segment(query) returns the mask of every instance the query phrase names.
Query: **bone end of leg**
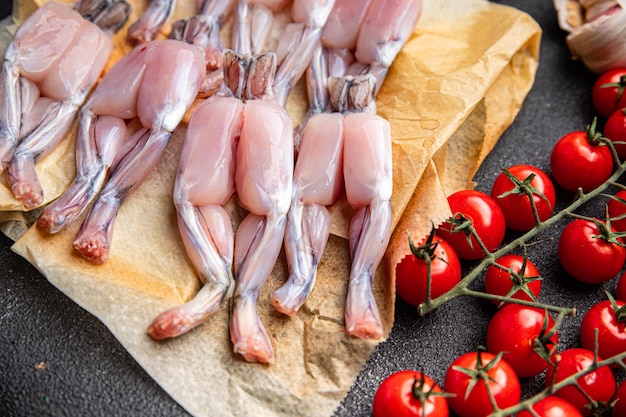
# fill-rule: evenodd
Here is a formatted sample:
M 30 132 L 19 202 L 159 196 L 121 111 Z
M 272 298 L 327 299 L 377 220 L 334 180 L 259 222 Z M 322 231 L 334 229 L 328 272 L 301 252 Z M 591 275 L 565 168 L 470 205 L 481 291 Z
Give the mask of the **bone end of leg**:
M 59 232 L 65 226 L 66 222 L 66 216 L 59 212 L 53 211 L 46 209 L 37 221 L 36 226 L 39 230 L 47 233 L 52 234 Z
M 184 334 L 203 323 L 209 320 L 219 309 L 223 301 L 230 294 L 230 283 L 223 284 L 210 282 L 204 285 L 198 293 L 189 301 L 181 305 L 165 311 L 157 316 L 150 325 L 147 331 L 150 337 L 157 340 L 176 337 Z
M 274 362 L 274 355 L 271 343 L 258 316 L 255 300 L 245 300 L 239 297 L 233 304 L 230 327 L 231 338 L 234 352 L 243 356 L 246 361 L 270 364 Z
M 312 289 L 315 278 L 314 276 L 303 279 L 297 280 L 290 277 L 286 283 L 275 291 L 272 297 L 273 304 L 278 311 L 288 316 L 293 317 L 304 304 Z
M 348 334 L 363 339 L 374 340 L 381 339 L 383 335 L 383 331 L 381 322 L 375 300 L 370 286 L 366 284 L 368 279 L 352 279 L 350 283 L 346 302 L 345 313 L 346 330 Z
M 43 201 L 43 191 L 40 184 L 38 182 L 27 180 L 20 180 L 20 181 L 13 183 L 11 187 L 15 198 L 21 202 L 26 209 L 32 209 L 41 205 Z
M 294 317 L 302 304 L 299 300 L 295 300 L 287 295 L 287 291 L 280 291 L 286 287 L 281 287 L 273 294 L 272 299 L 274 305 L 277 310 L 282 313 L 290 317 Z
M 382 327 L 377 317 L 370 313 L 364 315 L 358 319 L 349 321 L 346 326 L 347 333 L 360 339 L 375 340 L 381 339 L 383 335 Z
M 109 245 L 108 240 L 104 234 L 105 233 L 98 233 L 93 236 L 82 236 L 77 238 L 73 243 L 73 247 L 86 259 L 93 264 L 99 265 L 105 263 L 109 257 Z
M 150 337 L 155 340 L 160 340 L 177 337 L 188 332 L 198 324 L 193 319 L 182 312 L 180 308 L 176 307 L 159 314 L 148 327 L 147 332 Z

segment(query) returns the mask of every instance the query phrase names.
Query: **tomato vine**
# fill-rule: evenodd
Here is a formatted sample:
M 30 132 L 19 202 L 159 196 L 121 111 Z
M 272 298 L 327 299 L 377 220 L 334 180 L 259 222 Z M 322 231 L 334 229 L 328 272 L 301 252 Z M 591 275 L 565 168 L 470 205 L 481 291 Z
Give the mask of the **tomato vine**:
M 551 227 L 567 217 L 586 219 L 592 221 L 596 219 L 578 214 L 575 211 L 586 203 L 603 194 L 611 187 L 620 187 L 626 189 L 617 181 L 626 171 L 626 161 L 621 163 L 612 142 L 605 138 L 600 138 L 602 142 L 610 148 L 617 167 L 609 179 L 596 188 L 588 192 L 579 189 L 573 202 L 563 209 L 554 213 L 548 220 L 538 222 L 534 227 L 517 238 L 493 251 L 489 251 L 481 242 L 480 238 L 471 224 L 464 223 L 463 228 L 477 240 L 484 253 L 484 258 L 462 278 L 458 285 L 439 297 L 428 299 L 418 306 L 418 312 L 422 316 L 455 298 L 462 296 L 469 296 L 511 302 L 544 308 L 557 313 L 563 313 L 567 315 L 573 315 L 576 311 L 574 307 L 567 307 L 545 304 L 532 301 L 517 300 L 509 297 L 493 295 L 470 289 L 469 284 L 476 280 L 488 266 L 494 265 L 496 259 L 523 247 L 541 232 Z M 532 210 L 536 210 L 534 204 Z
M 556 332 L 566 318 L 575 315 L 576 307 L 544 303 L 534 299 L 520 299 L 511 297 L 510 293 L 502 296 L 470 288 L 470 284 L 480 277 L 489 267 L 498 266 L 496 262 L 499 258 L 522 248 L 526 257 L 526 248 L 545 230 L 554 227 L 565 218 L 580 219 L 596 224 L 601 234 L 605 234 L 605 240 L 622 247 L 624 246 L 623 238 L 626 233 L 611 230 L 611 219 L 607 209 L 605 223 L 596 218 L 582 215 L 577 212 L 582 206 L 596 198 L 602 196 L 611 198 L 608 192 L 611 188 L 626 189 L 619 181 L 626 171 L 626 161 L 621 162 L 613 142 L 605 137 L 595 137 L 600 143 L 610 149 L 615 168 L 611 176 L 599 186 L 589 191 L 579 188 L 573 201 L 563 209 L 554 212 L 551 217 L 540 221 L 536 205 L 531 203 L 536 225 L 520 236 L 492 251 L 487 248 L 474 228 L 471 221 L 458 214 L 448 220 L 451 224 L 451 233 L 465 233 L 468 239 L 472 237 L 483 251 L 484 257 L 477 262 L 453 288 L 438 297 L 427 297 L 417 308 L 419 315 L 423 316 L 456 298 L 465 296 L 498 301 L 501 305 L 511 303 L 543 309 L 556 315 L 552 332 Z M 500 408 L 492 401 L 493 411 L 489 416 L 502 417 L 525 411 L 536 417 L 533 406 L 565 387 L 574 386 L 582 392 L 578 379 L 603 367 L 620 367 L 625 369 L 626 351 L 607 358 L 600 358 L 598 354 L 597 329 L 593 353 L 593 363 L 588 367 L 558 381 L 549 381 L 546 388 L 512 406 Z M 614 404 L 597 403 L 594 399 L 585 394 L 592 410 L 597 416 L 606 408 L 611 409 Z M 459 230 L 454 230 L 454 221 L 460 225 Z M 556 363 L 551 366 L 557 366 L 560 355 L 556 354 Z M 516 182 L 528 182 L 533 178 L 519 180 Z M 532 193 L 526 193 L 527 197 L 532 200 Z M 428 276 L 426 280 L 430 281 L 432 277 Z M 427 288 L 431 285 L 428 281 Z M 614 220 L 619 220 L 622 216 Z

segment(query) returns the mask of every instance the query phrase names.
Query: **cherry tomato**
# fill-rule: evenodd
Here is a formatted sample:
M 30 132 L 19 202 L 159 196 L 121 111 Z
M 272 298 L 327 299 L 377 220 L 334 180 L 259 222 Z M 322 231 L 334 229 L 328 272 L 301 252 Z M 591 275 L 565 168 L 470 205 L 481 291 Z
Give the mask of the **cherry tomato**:
M 416 252 L 407 254 L 396 267 L 396 293 L 406 302 L 416 306 L 426 301 L 427 289 L 428 271 L 425 260 L 427 255 L 431 260 L 430 268 L 431 274 L 431 299 L 438 297 L 454 287 L 461 280 L 461 267 L 459 259 L 451 245 L 444 240 L 437 236 L 432 236 L 432 240 L 428 239 L 416 248 Z
M 626 416 L 626 380 L 625 382 L 620 383 L 617 389 L 615 397 L 616 402 L 614 407 L 612 417 L 622 417 Z
M 556 199 L 555 189 L 547 174 L 540 169 L 530 165 L 515 165 L 502 172 L 494 181 L 491 192 L 491 197 L 496 201 L 503 211 L 507 226 L 513 230 L 522 231 L 527 231 L 533 228 L 536 224 L 531 203 L 531 196 L 536 208 L 539 220 L 544 221 L 548 219 L 554 211 Z
M 626 258 L 626 249 L 616 243 L 616 239 L 610 235 L 616 231 L 612 227 L 609 231 L 600 219 L 595 222 L 582 219 L 576 219 L 571 222 L 562 230 L 558 244 L 558 256 L 563 267 L 573 277 L 583 282 L 597 284 L 607 281 L 620 272 Z
M 594 352 L 581 348 L 571 348 L 565 350 L 558 355 L 556 369 L 552 366 L 549 367 L 546 374 L 546 379 L 547 387 L 553 380 L 556 383 L 577 373 L 585 370 L 591 367 L 594 361 Z M 611 400 L 616 390 L 616 381 L 612 371 L 609 367 L 603 366 L 576 379 L 579 386 L 590 398 L 599 403 L 600 406 L 608 404 Z M 587 406 L 591 403 L 579 390 L 575 385 L 568 385 L 556 391 L 554 395 L 558 396 L 569 402 L 574 406 L 585 416 L 591 416 L 594 412 Z
M 533 405 L 532 408 L 539 417 L 582 417 L 582 414 L 571 404 L 563 399 L 556 396 L 547 396 Z M 529 411 L 523 411 L 517 414 L 517 417 L 534 417 Z
M 615 297 L 618 300 L 622 301 L 626 301 L 626 272 L 624 272 L 619 278 L 616 286 Z
M 626 190 L 621 190 L 613 195 L 618 199 L 610 198 L 607 204 L 608 214 L 611 220 L 611 226 L 616 230 L 621 232 L 626 231 L 626 205 L 621 201 L 626 201 Z M 624 216 L 624 218 L 619 219 L 620 216 Z
M 531 301 L 535 301 L 540 294 L 542 283 L 539 273 L 536 267 L 530 260 L 526 259 L 522 256 L 513 254 L 507 254 L 497 259 L 495 263 L 503 267 L 503 268 L 493 265 L 489 266 L 486 271 L 484 284 L 486 292 L 490 294 L 510 297 L 516 299 Z M 497 299 L 492 301 L 497 305 L 501 305 L 503 303 Z
M 487 389 L 489 389 L 499 408 L 505 408 L 516 404 L 520 401 L 521 393 L 521 388 L 519 379 L 510 365 L 499 356 L 483 351 L 473 351 L 460 356 L 453 361 L 446 373 L 444 384 L 445 391 L 454 395 L 447 400 L 451 409 L 461 417 L 484 417 L 489 415 L 493 410 Z
M 598 135 L 595 131 L 595 120 L 587 131 L 577 131 L 571 132 L 562 137 L 555 145 L 552 150 L 550 162 L 553 177 L 556 183 L 566 190 L 576 192 L 580 187 L 585 192 L 595 189 L 607 180 L 613 172 L 613 160 L 610 148 L 598 141 Z
M 611 114 L 607 120 L 604 127 L 604 136 L 610 139 L 614 142 L 625 142 L 625 143 L 615 143 L 614 145 L 620 159 L 625 160 L 626 156 L 626 108 L 615 111 Z
M 455 223 L 465 223 L 466 219 L 472 224 L 478 236 L 489 251 L 494 251 L 503 241 L 506 230 L 504 214 L 496 202 L 488 195 L 482 192 L 474 190 L 462 190 L 450 195 L 448 199 Z M 468 240 L 466 231 L 455 226 L 448 220 L 440 226 L 437 231 L 438 235 L 450 243 L 459 257 L 463 259 L 473 260 L 483 258 L 485 254 L 478 242 L 472 235 L 471 240 L 471 246 Z
M 394 373 L 387 377 L 377 389 L 373 402 L 373 417 L 387 417 L 391 416 L 404 417 L 448 417 L 449 411 L 447 400 L 441 393 L 441 388 L 428 376 L 417 371 L 403 370 Z
M 626 309 L 622 309 L 626 302 L 618 300 L 605 300 L 593 305 L 584 316 L 580 326 L 580 334 L 582 347 L 587 349 L 593 351 L 595 343 L 595 329 L 598 329 L 597 343 L 599 356 L 607 358 L 626 352 Z
M 514 370 L 519 377 L 529 377 L 537 375 L 546 370 L 549 365 L 548 359 L 554 357 L 556 345 L 558 341 L 558 334 L 549 332 L 554 329 L 554 319 L 543 309 L 516 304 L 508 304 L 498 311 L 489 322 L 487 330 L 487 347 L 490 353 L 497 354 L 503 351 L 503 358 Z
M 600 75 L 594 84 L 592 90 L 592 103 L 598 114 L 604 117 L 608 117 L 616 110 L 626 107 L 626 93 L 623 91 L 626 86 L 626 68 L 616 68 L 607 71 Z

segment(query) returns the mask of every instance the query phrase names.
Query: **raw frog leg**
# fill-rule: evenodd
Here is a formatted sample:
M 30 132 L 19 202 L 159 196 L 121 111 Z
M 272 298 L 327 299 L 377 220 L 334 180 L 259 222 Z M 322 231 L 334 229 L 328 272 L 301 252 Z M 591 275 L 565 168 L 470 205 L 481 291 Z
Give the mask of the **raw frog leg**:
M 119 89 L 105 90 L 102 96 L 96 96 L 104 82 L 100 84 L 93 96 L 99 100 L 90 101 L 92 110 L 97 114 L 125 117 L 118 112 L 121 102 L 126 102 L 125 110 L 129 112 L 131 117 L 135 114 L 141 123 L 147 130 L 146 134 L 125 142 L 119 152 L 119 161 L 112 168 L 111 175 L 95 202 L 78 232 L 73 246 L 84 257 L 93 263 L 98 264 L 105 262 L 108 258 L 113 222 L 119 208 L 127 196 L 139 186 L 156 165 L 169 140 L 172 132 L 178 125 L 199 91 L 206 73 L 205 56 L 200 48 L 178 40 L 166 39 L 138 46 L 145 51 L 143 62 L 135 68 L 129 68 L 125 77 L 133 78 L 132 73 L 142 73 L 138 78 L 139 83 L 133 85 L 129 92 L 127 84 L 117 78 Z M 134 103 L 126 95 L 137 98 Z
M 273 302 L 278 311 L 290 316 L 294 316 L 306 300 L 314 286 L 318 264 L 327 242 L 330 231 L 330 215 L 326 207 L 336 201 L 343 184 L 343 146 L 344 136 L 343 115 L 339 113 L 322 113 L 314 116 L 307 123 L 294 173 L 294 184 L 292 200 L 288 215 L 284 244 L 289 270 L 288 280 L 273 295 Z
M 273 83 L 267 76 L 267 72 L 261 72 L 263 83 L 267 83 L 266 91 L 257 98 L 248 95 L 244 116 L 245 122 L 237 153 L 236 183 L 240 203 L 251 212 L 238 228 L 235 251 L 236 285 L 231 318 L 231 337 L 235 352 L 242 354 L 246 360 L 268 363 L 274 362 L 271 343 L 258 316 L 257 307 L 258 296 L 276 262 L 283 239 L 286 223 L 286 216 L 292 196 L 293 142 L 293 125 L 284 109 L 287 96 L 296 80 L 301 77 L 310 61 L 324 25 L 335 1 L 324 1 L 296 0 L 292 7 L 292 17 L 296 23 L 289 24 L 279 46 L 281 63 Z M 251 75 L 248 85 L 255 86 L 257 77 Z M 254 149 L 263 150 L 261 158 L 254 155 Z M 325 224 L 329 224 L 327 212 Z
M 110 115 L 96 116 L 90 111 L 84 111 L 79 126 L 76 151 L 77 175 L 69 187 L 61 196 L 46 207 L 36 223 L 37 228 L 48 233 L 56 233 L 75 220 L 81 213 L 94 196 L 102 187 L 107 177 L 108 169 L 112 164 L 118 151 L 126 137 L 126 125 L 122 119 Z M 144 128 L 139 134 L 145 134 Z
M 282 245 L 286 222 L 286 216 L 291 200 L 293 168 L 293 124 L 286 110 L 273 99 L 271 88 L 275 66 L 275 54 L 268 53 L 248 66 L 250 73 L 247 91 L 248 99 L 245 104 L 242 130 L 236 153 L 235 183 L 240 205 L 250 212 L 238 228 L 235 243 L 235 275 L 236 283 L 231 310 L 230 333 L 234 351 L 240 354 L 248 361 L 273 363 L 274 355 L 270 340 L 258 316 L 257 303 L 258 297 L 274 266 Z M 265 88 L 261 95 L 251 96 L 264 84 Z M 261 85 L 255 80 L 262 80 Z
M 234 239 L 231 221 L 223 206 L 235 191 L 235 149 L 242 131 L 244 102 L 240 99 L 246 95 L 246 74 L 248 61 L 227 50 L 224 55 L 223 78 L 226 82 L 218 92 L 198 106 L 189 123 L 181 152 L 174 190 L 174 201 L 177 212 L 179 230 L 188 256 L 203 283 L 203 287 L 190 301 L 165 311 L 155 318 L 148 329 L 148 334 L 155 340 L 179 336 L 208 320 L 219 308 L 224 300 L 232 295 L 234 283 L 232 271 Z
M 383 0 L 372 0 L 359 31 L 355 53 L 356 60 L 346 72 L 348 74 L 362 74 L 366 73 L 373 74 L 376 78 L 377 93 L 382 86 L 391 65 L 414 31 L 422 11 L 422 0 L 402 0 L 390 2 Z
M 307 83 L 311 105 L 305 119 L 294 132 L 298 156 L 294 178 L 294 195 L 288 217 L 288 226 L 285 238 L 285 247 L 291 274 L 285 284 L 274 293 L 274 303 L 278 309 L 288 315 L 295 314 L 305 301 L 313 287 L 317 265 L 327 239 L 327 227 L 324 223 L 325 205 L 331 204 L 337 198 L 334 192 L 338 178 L 337 169 L 342 166 L 347 199 L 355 211 L 350 228 L 350 249 L 353 257 L 345 313 L 347 333 L 361 338 L 378 339 L 382 336 L 382 326 L 372 290 L 372 279 L 386 249 L 391 233 L 391 136 L 389 122 L 376 115 L 375 96 L 393 60 L 413 31 L 421 10 L 421 1 L 384 2 L 375 0 L 363 3 L 361 8 L 356 8 L 357 2 L 345 2 L 337 0 L 334 11 L 324 29 L 321 42 L 317 47 L 307 73 Z M 329 111 L 341 115 L 339 122 L 343 130 L 335 126 L 333 133 L 320 133 L 319 119 L 327 116 Z M 353 20 L 342 25 L 343 16 L 351 16 Z M 337 155 L 343 155 L 342 163 L 338 161 Z M 341 154 L 336 148 L 343 145 Z M 357 61 L 350 64 L 354 57 L 362 62 Z M 324 129 L 330 129 L 330 120 Z
M 113 47 L 111 36 L 126 21 L 129 11 L 129 5 L 122 1 L 99 2 L 98 14 L 85 13 L 87 6 L 95 2 L 87 0 L 76 5 L 77 12 L 65 5 L 53 2 L 46 3 L 35 11 L 18 29 L 6 52 L 0 77 L 3 94 L 0 116 L 0 172 L 8 167 L 8 181 L 16 198 L 29 210 L 43 203 L 43 192 L 34 168 L 35 163 L 52 151 L 65 136 L 71 125 L 77 112 L 102 71 Z
M 377 92 L 381 87 L 392 63 L 413 32 L 421 14 L 422 0 L 402 0 L 390 2 L 383 0 L 337 0 L 323 31 L 320 43 L 307 71 L 307 86 L 310 106 L 304 118 L 294 133 L 294 140 L 297 151 L 304 126 L 312 115 L 325 111 L 329 111 L 326 91 L 327 85 L 326 79 L 330 77 L 339 77 L 345 75 L 373 74 L 377 80 L 376 84 Z
M 160 29 L 162 28 L 172 15 L 176 4 L 176 0 L 150 0 L 148 7 L 137 20 L 130 25 L 127 32 L 127 39 L 132 44 L 139 44 L 149 42 L 153 40 Z
M 241 54 L 258 55 L 265 51 L 269 37 L 274 21 L 274 14 L 279 12 L 289 5 L 290 0 L 238 0 L 236 8 L 235 19 L 232 36 L 232 50 Z
M 250 135 L 242 125 L 243 121 L 247 121 L 248 132 L 260 125 L 264 132 L 267 128 L 264 113 L 288 127 L 292 125 L 282 108 L 275 116 L 276 104 L 270 92 L 276 65 L 274 54 L 252 56 L 227 51 L 224 60 L 225 83 L 221 91 L 197 109 L 189 125 L 176 183 L 175 196 L 181 234 L 186 245 L 186 250 L 205 284 L 191 301 L 163 313 L 155 319 L 148 331 L 154 339 L 177 336 L 207 320 L 219 307 L 223 299 L 229 295 L 229 281 L 225 276 L 230 274 L 231 258 L 221 251 L 217 233 L 211 231 L 215 227 L 221 231 L 226 229 L 229 220 L 221 208 L 233 192 L 231 181 L 235 179 L 233 150 L 240 136 Z M 238 261 L 236 269 L 244 278 L 238 280 L 238 288 L 248 288 L 235 297 L 234 318 L 231 325 L 235 350 L 250 361 L 271 362 L 273 357 L 271 344 L 259 320 L 256 305 L 258 294 L 271 271 L 280 250 L 284 228 L 284 214 L 275 215 L 273 206 L 267 207 L 265 202 L 256 201 L 258 190 L 249 191 L 241 190 L 238 195 L 242 204 L 251 211 L 238 230 Z M 254 49 L 253 44 L 245 41 L 251 34 L 246 30 L 253 22 L 245 16 L 251 9 L 251 5 L 243 1 L 237 9 L 238 25 L 234 26 L 239 49 Z M 307 63 L 290 63 L 289 70 L 283 71 L 283 89 L 289 90 L 295 77 L 300 77 Z M 269 174 L 262 174 L 261 189 L 266 188 L 264 200 L 273 198 L 275 181 L 262 179 Z M 200 180 L 206 168 L 207 159 L 217 173 L 205 182 Z M 284 136 L 284 132 L 269 124 L 269 135 Z M 264 159 L 275 159 L 276 146 Z M 239 165 L 237 173 L 248 170 L 247 166 Z M 264 168 L 260 165 L 252 165 L 257 173 Z M 224 214 L 207 216 L 208 210 Z M 272 254 L 269 258 L 261 257 L 260 252 Z M 259 183 L 259 178 L 253 173 L 250 178 Z M 222 186 L 216 186 L 213 178 L 218 178 Z M 290 168 L 282 166 L 281 171 L 289 172 Z M 247 207 L 245 201 L 250 198 L 252 202 Z M 239 152 L 243 152 L 244 145 L 239 145 Z M 263 122 L 255 121 L 260 115 Z M 272 235 L 279 229 L 278 237 Z
M 292 200 L 288 215 L 287 230 L 285 236 L 285 249 L 290 273 L 286 282 L 273 295 L 274 306 L 280 311 L 290 316 L 294 316 L 307 299 L 314 286 L 318 264 L 327 242 L 330 229 L 330 217 L 326 207 L 335 202 L 343 185 L 344 120 L 345 115 L 356 109 L 354 105 L 348 105 L 351 98 L 360 99 L 358 111 L 366 110 L 373 98 L 367 94 L 372 91 L 373 86 L 366 81 L 373 81 L 373 77 L 367 78 L 364 83 L 349 77 L 345 79 L 332 80 L 332 101 L 337 111 L 319 113 L 311 117 L 304 130 L 294 174 L 294 184 Z
M 321 36 L 314 48 L 309 66 L 306 70 L 307 90 L 309 101 L 309 107 L 303 119 L 294 131 L 295 152 L 298 153 L 303 132 L 308 121 L 312 116 L 324 112 L 330 112 L 327 79 L 332 76 L 341 76 L 346 74 L 348 68 L 355 60 L 353 53 L 356 47 L 359 29 L 372 0 L 335 0 L 333 7 L 322 30 Z
M 290 214 L 285 242 L 291 273 L 285 285 L 273 295 L 273 302 L 278 310 L 288 315 L 294 315 L 300 307 L 312 289 L 315 279 L 316 267 L 327 241 L 330 228 L 330 216 L 325 206 L 335 200 L 341 186 L 340 167 L 342 129 L 340 116 L 324 115 L 310 134 L 316 138 L 311 139 L 303 157 L 311 162 L 311 166 L 328 164 L 338 169 L 334 170 L 309 172 L 296 169 Z M 296 0 L 292 7 L 292 17 L 296 23 L 288 25 L 279 45 L 279 55 L 283 56 L 281 65 L 276 76 L 273 89 L 279 103 L 284 106 L 291 88 L 297 79 L 301 77 L 314 55 L 324 26 L 335 3 L 335 0 L 322 2 L 307 0 Z M 295 228 L 292 223 L 299 223 Z
M 340 76 L 345 74 L 348 67 L 355 59 L 353 55 L 356 48 L 359 32 L 371 4 L 373 0 L 336 0 L 335 6 L 323 30 L 321 41 L 325 51 L 326 58 L 328 62 L 328 72 L 327 76 Z
M 223 79 L 222 60 L 223 62 L 223 47 L 220 35 L 220 31 L 224 22 L 232 12 L 235 6 L 236 0 L 202 0 L 200 7 L 200 13 L 189 18 L 179 20 L 173 23 L 170 35 L 170 38 L 184 40 L 201 48 L 205 51 L 207 76 L 206 76 L 200 91 L 200 96 L 205 97 L 209 96 L 218 90 L 222 83 Z M 199 37 L 198 34 L 206 34 Z
M 273 87 L 274 94 L 279 105 L 285 106 L 288 95 L 294 84 L 304 73 L 311 61 L 322 34 L 322 30 L 327 21 L 335 3 L 335 0 L 295 0 L 292 6 L 291 13 L 294 23 L 288 24 L 282 36 L 277 50 L 278 62 L 278 68 Z
M 361 32 L 363 26 L 368 25 L 367 20 L 374 18 L 377 24 L 383 27 L 399 25 L 397 21 L 381 19 L 370 12 L 377 0 L 337 0 L 333 12 L 323 30 L 321 41 L 324 51 L 324 56 L 327 63 L 327 77 L 347 75 L 349 66 L 356 60 L 355 53 Z M 384 7 L 394 8 L 403 7 L 398 4 L 406 4 L 405 0 L 389 2 L 382 1 Z M 381 28 L 374 29 L 379 33 Z
M 189 123 L 181 153 L 174 191 L 174 200 L 177 212 L 179 229 L 187 253 L 204 286 L 190 301 L 166 311 L 157 316 L 148 329 L 148 333 L 154 340 L 179 336 L 209 319 L 219 308 L 224 300 L 231 295 L 234 283 L 232 272 L 234 238 L 230 217 L 222 207 L 234 193 L 235 148 L 243 123 L 243 101 L 231 96 L 215 95 L 202 103 L 195 111 Z
M 329 49 L 341 49 L 354 50 L 356 46 L 359 31 L 372 0 L 336 0 L 334 8 L 323 30 L 323 34 L 321 40 L 324 46 Z
M 301 122 L 294 128 L 294 154 L 298 155 L 303 133 L 307 123 L 313 116 L 327 111 L 327 107 L 329 101 L 327 83 L 327 61 L 324 56 L 325 51 L 318 40 L 313 50 L 310 63 L 306 70 L 306 78 L 307 94 L 309 101 L 309 107 Z
M 386 249 L 391 233 L 391 137 L 389 123 L 376 115 L 375 96 L 387 73 L 389 67 L 413 31 L 421 11 L 421 0 L 390 2 L 376 0 L 362 1 L 347 1 L 337 0 L 313 55 L 307 74 L 307 87 L 311 105 L 301 124 L 294 131 L 294 141 L 298 155 L 294 177 L 294 194 L 288 218 L 285 246 L 290 272 L 287 282 L 275 292 L 273 299 L 278 311 L 293 316 L 306 300 L 314 285 L 316 269 L 328 237 L 325 206 L 336 200 L 336 185 L 339 178 L 344 180 L 348 201 L 356 211 L 350 226 L 350 245 L 353 258 L 345 314 L 347 332 L 357 337 L 377 339 L 382 337 L 382 327 L 372 291 L 372 279 Z M 320 127 L 320 121 L 334 111 L 341 116 L 336 122 L 330 119 Z M 339 161 L 337 155 L 343 155 L 343 162 Z M 343 178 L 336 171 L 343 169 Z
M 346 330 L 350 334 L 360 338 L 375 339 L 382 337 L 382 326 L 372 290 L 372 279 L 388 245 L 391 233 L 391 213 L 390 202 L 392 190 L 392 174 L 391 136 L 389 122 L 376 115 L 374 98 L 382 85 L 393 61 L 413 32 L 421 13 L 422 0 L 409 0 L 389 3 L 379 0 L 372 0 L 360 29 L 355 52 L 356 62 L 347 70 L 347 74 L 368 74 L 370 81 L 356 83 L 364 88 L 348 88 L 349 102 L 356 112 L 345 117 L 344 176 L 347 200 L 356 211 L 350 224 L 350 245 L 352 256 L 352 264 L 345 311 Z M 337 96 L 333 91 L 346 91 L 342 85 L 348 80 L 329 81 L 331 102 Z M 330 105 L 340 106 L 346 101 L 340 100 Z
M 332 107 L 345 115 L 344 122 L 343 174 L 347 201 L 355 211 L 350 226 L 349 237 L 352 260 L 345 311 L 346 332 L 354 336 L 366 339 L 378 339 L 382 337 L 382 325 L 372 290 L 372 280 L 386 250 L 392 232 L 391 227 L 392 164 L 391 131 L 389 122 L 376 114 L 375 100 L 376 80 L 372 74 L 362 76 L 334 78 L 329 79 L 330 101 Z
M 345 310 L 346 331 L 350 334 L 361 338 L 374 339 L 382 338 L 382 326 L 372 290 L 372 282 L 376 270 L 386 250 L 391 234 L 391 209 L 390 202 L 392 191 L 392 163 L 390 126 L 386 120 L 376 115 L 364 112 L 351 114 L 345 117 L 344 169 L 344 177 L 347 199 L 356 212 L 350 224 L 350 245 L 352 257 L 352 264 Z
M 92 199 L 102 188 L 108 177 L 109 171 L 127 136 L 127 132 L 125 120 L 137 117 L 138 89 L 147 66 L 146 55 L 153 49 L 148 46 L 135 48 L 116 63 L 101 81 L 82 110 L 77 136 L 76 151 L 77 174 L 70 186 L 61 196 L 46 207 L 37 222 L 37 226 L 40 230 L 50 233 L 56 233 L 70 224 L 81 214 Z M 145 129 L 137 134 L 144 135 Z M 126 92 L 120 95 L 120 91 Z
M 206 25 L 197 25 L 194 31 L 172 32 L 173 39 L 153 41 L 147 44 L 138 46 L 117 62 L 104 77 L 83 109 L 79 126 L 76 156 L 78 172 L 73 182 L 60 198 L 46 207 L 37 223 L 38 228 L 53 234 L 74 221 L 103 186 L 116 163 L 123 159 L 132 160 L 135 146 L 155 146 L 154 160 L 144 167 L 148 169 L 137 177 L 127 176 L 127 181 L 140 179 L 150 171 L 150 164 L 155 164 L 172 131 L 178 124 L 206 79 L 205 47 L 212 28 Z M 108 224 L 100 238 L 91 243 L 87 240 L 81 250 L 97 263 L 104 262 L 108 254 Z M 125 121 L 138 118 L 146 131 L 139 131 L 126 142 Z M 106 206 L 113 208 L 100 221 L 112 220 L 117 210 L 112 202 Z M 90 250 L 98 248 L 98 241 L 102 246 L 99 252 L 104 258 L 88 254 Z M 150 141 L 140 140 L 147 132 L 154 137 Z M 120 203 L 126 195 L 118 195 Z M 170 81 L 163 84 L 163 79 Z M 127 169 L 132 169 L 133 163 Z

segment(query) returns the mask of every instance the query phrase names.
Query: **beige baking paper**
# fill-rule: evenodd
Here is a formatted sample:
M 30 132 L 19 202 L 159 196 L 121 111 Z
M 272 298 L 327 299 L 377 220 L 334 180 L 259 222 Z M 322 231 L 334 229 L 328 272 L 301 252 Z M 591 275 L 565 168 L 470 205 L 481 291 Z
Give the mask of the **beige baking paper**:
M 35 265 L 55 286 L 101 320 L 136 360 L 182 406 L 195 416 L 331 416 L 379 341 L 365 341 L 346 336 L 342 317 L 350 265 L 348 242 L 343 237 L 351 212 L 345 204 L 337 204 L 333 211 L 335 227 L 319 267 L 318 283 L 302 310 L 292 319 L 275 312 L 269 296 L 287 277 L 286 261 L 282 254 L 260 298 L 259 309 L 275 349 L 275 365 L 251 364 L 232 354 L 228 331 L 228 315 L 225 308 L 191 333 L 167 342 L 153 342 L 145 332 L 148 325 L 159 312 L 190 299 L 200 286 L 188 261 L 177 230 L 172 194 L 176 165 L 185 127 L 184 123 L 177 129 L 155 172 L 127 199 L 116 220 L 110 260 L 102 266 L 92 266 L 73 251 L 71 244 L 80 222 L 53 236 L 46 236 L 33 227 L 16 241 L 12 249 Z M 472 186 L 471 178 L 487 153 L 516 115 L 535 77 L 540 29 L 530 17 L 514 9 L 480 0 L 425 0 L 423 15 L 413 36 L 398 57 L 378 97 L 378 113 L 390 121 L 393 135 L 394 193 L 392 200 L 396 243 L 408 228 L 418 234 L 429 231 L 431 221 L 439 222 L 449 215 L 445 197 L 453 190 Z M 388 267 L 391 257 L 378 270 L 373 284 L 387 337 L 394 322 L 394 281 Z M 304 87 L 300 82 L 290 98 L 288 110 L 297 123 L 304 112 Z M 175 18 L 189 16 L 196 0 L 178 0 Z M 228 205 L 235 228 L 246 213 L 232 200 Z M 0 215 L 10 219 L 20 218 L 13 205 Z M 54 173 L 42 170 L 42 179 Z M 67 158 L 68 149 L 59 153 Z

